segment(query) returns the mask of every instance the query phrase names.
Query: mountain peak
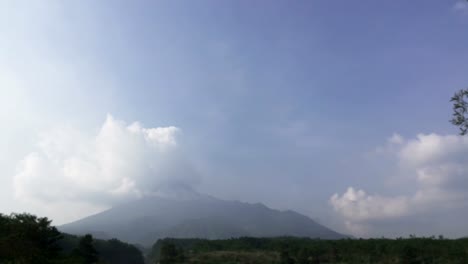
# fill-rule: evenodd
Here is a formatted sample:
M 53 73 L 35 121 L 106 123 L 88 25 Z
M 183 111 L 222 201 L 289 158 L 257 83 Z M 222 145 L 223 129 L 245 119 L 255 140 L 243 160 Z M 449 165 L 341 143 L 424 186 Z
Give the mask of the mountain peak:
M 329 239 L 343 238 L 344 236 L 333 231 L 317 223 L 308 217 L 293 211 L 280 211 L 272 209 L 260 203 L 250 204 L 237 201 L 227 201 L 194 192 L 185 192 L 184 199 L 158 195 L 149 196 L 121 205 L 117 206 L 105 211 L 59 227 L 62 231 L 74 234 L 92 233 L 120 239 L 132 243 L 138 243 L 144 245 L 150 245 L 160 238 L 170 237 L 177 238 L 202 238 L 217 239 L 246 236 L 262 237 L 285 236 L 296 236 Z

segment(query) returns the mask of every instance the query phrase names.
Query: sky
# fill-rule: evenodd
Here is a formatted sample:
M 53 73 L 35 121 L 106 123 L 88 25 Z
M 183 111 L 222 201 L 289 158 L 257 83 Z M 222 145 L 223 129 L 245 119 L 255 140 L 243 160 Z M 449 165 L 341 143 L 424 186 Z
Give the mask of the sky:
M 284 1 L 16 1 L 0 0 L 0 157 L 0 213 L 29 212 L 50 217 L 56 225 L 73 221 L 126 201 L 150 195 L 180 195 L 187 189 L 225 199 L 264 204 L 274 209 L 298 211 L 340 232 L 365 237 L 424 235 L 467 236 L 468 229 L 468 142 L 449 121 L 452 113 L 450 98 L 457 90 L 468 87 L 468 3 L 455 0 L 348 1 L 344 0 Z

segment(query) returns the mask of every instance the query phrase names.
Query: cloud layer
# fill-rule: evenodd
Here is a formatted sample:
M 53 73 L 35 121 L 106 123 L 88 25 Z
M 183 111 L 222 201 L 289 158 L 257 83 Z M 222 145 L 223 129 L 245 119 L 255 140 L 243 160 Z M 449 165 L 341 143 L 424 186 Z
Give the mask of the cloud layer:
M 184 159 L 176 139 L 180 131 L 177 127 L 171 127 L 145 128 L 137 122 L 128 125 L 108 115 L 96 136 L 88 136 L 81 132 L 70 128 L 59 128 L 44 134 L 38 145 L 38 150 L 29 154 L 20 162 L 14 181 L 15 198 L 26 202 L 41 203 L 51 206 L 60 203 L 86 203 L 95 207 L 107 207 L 119 202 L 148 195 L 170 195 L 171 190 L 180 189 L 174 186 L 189 188 L 198 182 L 199 178 L 188 162 Z
M 460 0 L 456 2 L 453 8 L 454 8 L 455 11 L 458 11 L 468 13 L 468 2 L 465 0 Z
M 387 141 L 387 146 L 378 148 L 378 153 L 384 152 L 396 157 L 398 167 L 409 175 L 408 182 L 416 181 L 416 187 L 411 195 L 405 195 L 385 196 L 377 194 L 369 194 L 362 190 L 357 190 L 351 186 L 342 196 L 336 193 L 330 198 L 330 202 L 335 211 L 343 217 L 349 230 L 358 234 L 365 231 L 371 222 L 394 220 L 426 214 L 436 214 L 458 209 L 466 205 L 468 201 L 468 138 L 454 135 L 420 134 L 413 140 L 404 140 L 400 135 L 395 135 Z

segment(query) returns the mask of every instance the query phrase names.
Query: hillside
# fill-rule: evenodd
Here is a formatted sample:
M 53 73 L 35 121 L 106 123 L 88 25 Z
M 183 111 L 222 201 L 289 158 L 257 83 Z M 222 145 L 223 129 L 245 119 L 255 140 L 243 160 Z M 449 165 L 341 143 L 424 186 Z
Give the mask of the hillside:
M 286 236 L 294 236 L 329 239 L 337 239 L 345 237 L 317 223 L 308 217 L 292 211 L 280 211 L 269 208 L 262 204 L 252 204 L 235 201 L 226 201 L 207 196 L 200 195 L 188 200 L 167 199 L 158 197 L 145 198 L 115 207 L 108 210 L 59 227 L 62 231 L 74 234 L 81 234 L 90 233 L 97 237 L 108 238 L 114 237 L 130 243 L 141 244 L 147 246 L 152 245 L 157 239 L 166 237 L 181 238 L 196 238 L 219 239 L 244 236 L 263 237 Z

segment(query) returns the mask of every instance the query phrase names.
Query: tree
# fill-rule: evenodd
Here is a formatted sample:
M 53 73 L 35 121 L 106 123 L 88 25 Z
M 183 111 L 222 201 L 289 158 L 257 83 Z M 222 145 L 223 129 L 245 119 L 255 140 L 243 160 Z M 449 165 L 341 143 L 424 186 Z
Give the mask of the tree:
M 96 263 L 98 260 L 98 254 L 96 250 L 93 245 L 93 239 L 92 235 L 88 234 L 85 235 L 85 236 L 80 239 L 77 251 L 77 254 L 81 257 L 82 257 L 85 264 L 89 264 Z
M 160 263 L 163 264 L 169 264 L 176 263 L 178 255 L 178 251 L 176 247 L 173 243 L 163 243 L 163 245 L 161 247 Z
M 99 253 L 99 258 L 101 261 L 105 261 L 105 263 L 120 264 L 129 264 L 127 263 L 136 264 L 144 264 L 144 259 L 139 249 L 133 245 L 120 241 L 116 239 L 112 239 L 107 241 L 99 240 L 94 240 L 94 245 L 96 249 Z
M 10 261 L 14 263 L 50 263 L 50 260 L 56 257 L 60 249 L 58 242 L 62 237 L 61 233 L 54 227 L 50 225 L 51 221 L 46 218 L 39 218 L 33 215 L 24 213 L 25 214 L 12 214 L 8 216 L 0 214 L 0 259 Z
M 280 251 L 280 263 L 283 264 L 294 264 L 295 262 L 295 261 L 290 255 L 288 249 L 284 248 Z
M 308 264 L 312 262 L 312 258 L 310 257 L 310 253 L 308 249 L 304 247 L 302 248 L 301 248 L 298 254 L 297 261 L 300 264 Z
M 460 135 L 466 135 L 468 132 L 468 103 L 465 98 L 468 98 L 468 89 L 462 89 L 454 94 L 450 101 L 453 102 L 453 118 L 449 121 L 454 125 L 459 127 L 460 131 Z
M 411 245 L 405 245 L 402 249 L 401 253 L 400 254 L 400 263 L 405 264 L 416 264 L 420 263 L 418 259 L 418 255 L 417 249 L 415 246 Z

